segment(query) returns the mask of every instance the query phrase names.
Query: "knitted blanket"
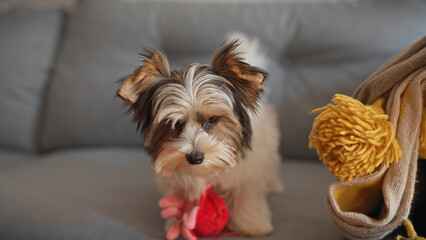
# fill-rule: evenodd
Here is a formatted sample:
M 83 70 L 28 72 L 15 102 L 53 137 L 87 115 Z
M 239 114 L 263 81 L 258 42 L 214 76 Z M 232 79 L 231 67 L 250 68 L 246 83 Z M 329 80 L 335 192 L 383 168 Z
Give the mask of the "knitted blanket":
M 425 105 L 423 96 L 426 91 L 426 36 L 422 39 L 393 57 L 377 70 L 357 89 L 353 97 L 365 104 L 372 104 L 379 98 L 383 97 L 385 101 L 383 107 L 395 129 L 395 136 L 402 151 L 402 160 L 387 167 L 384 163 L 375 171 L 371 174 L 355 178 L 350 181 L 336 181 L 329 186 L 327 197 L 327 207 L 334 222 L 338 229 L 349 239 L 381 239 L 399 226 L 408 217 L 413 197 L 419 154 L 419 141 L 421 129 L 422 113 Z

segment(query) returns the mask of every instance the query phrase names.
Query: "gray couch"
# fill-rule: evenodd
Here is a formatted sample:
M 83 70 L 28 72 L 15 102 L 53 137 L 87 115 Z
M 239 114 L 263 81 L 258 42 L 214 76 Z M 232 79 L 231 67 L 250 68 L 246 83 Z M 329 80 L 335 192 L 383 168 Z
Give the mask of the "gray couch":
M 87 0 L 79 2 L 73 11 L 67 12 L 59 8 L 20 7 L 0 10 L 0 240 L 16 239 L 65 240 L 84 239 L 164 239 L 163 224 L 157 204 L 160 195 L 154 183 L 151 165 L 125 106 L 114 96 L 118 86 L 117 80 L 129 73 L 140 63 L 137 52 L 147 46 L 164 50 L 175 68 L 193 62 L 209 63 L 211 54 L 229 32 L 237 30 L 260 40 L 261 48 L 272 60 L 267 69 L 271 76 L 264 96 L 276 106 L 280 119 L 282 166 L 282 177 L 286 187 L 284 194 L 269 197 L 275 230 L 271 235 L 260 239 L 343 239 L 335 228 L 325 208 L 325 197 L 328 184 L 333 180 L 312 150 L 308 150 L 308 137 L 314 116 L 309 111 L 328 103 L 334 93 L 351 94 L 363 80 L 390 57 L 416 40 L 426 33 L 426 1 L 414 0 L 401 1 L 379 0 L 294 2 L 268 1 L 219 1 L 150 1 Z

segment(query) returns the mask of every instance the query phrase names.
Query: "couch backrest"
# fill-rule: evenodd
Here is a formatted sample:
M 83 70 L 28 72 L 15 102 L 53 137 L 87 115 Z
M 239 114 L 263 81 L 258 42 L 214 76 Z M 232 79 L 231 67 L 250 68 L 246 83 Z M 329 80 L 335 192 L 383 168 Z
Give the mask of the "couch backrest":
M 38 133 L 38 126 L 43 95 L 49 79 L 53 66 L 60 35 L 63 17 L 62 11 L 58 9 L 52 9 L 46 10 L 26 8 L 13 8 L 0 11 L 0 148 L 6 148 L 29 151 L 34 151 L 37 149 L 36 140 Z
M 144 47 L 154 47 L 165 51 L 174 67 L 197 61 L 208 63 L 213 52 L 223 40 L 226 33 L 239 30 L 249 36 L 258 38 L 266 54 L 272 59 L 269 67 L 270 79 L 266 93 L 267 97 L 278 109 L 282 137 L 281 148 L 284 157 L 312 157 L 316 154 L 307 149 L 309 132 L 314 118 L 309 111 L 328 103 L 334 93 L 351 94 L 364 79 L 391 56 L 418 39 L 426 32 L 426 2 L 414 0 L 402 1 L 388 0 L 328 2 L 229 2 L 175 2 L 96 0 L 85 0 L 79 4 L 72 15 L 55 74 L 47 93 L 47 104 L 44 111 L 41 144 L 43 151 L 65 147 L 99 145 L 139 145 L 140 140 L 130 116 L 126 115 L 126 106 L 114 95 L 119 86 L 117 80 L 133 71 L 141 63 L 137 53 Z

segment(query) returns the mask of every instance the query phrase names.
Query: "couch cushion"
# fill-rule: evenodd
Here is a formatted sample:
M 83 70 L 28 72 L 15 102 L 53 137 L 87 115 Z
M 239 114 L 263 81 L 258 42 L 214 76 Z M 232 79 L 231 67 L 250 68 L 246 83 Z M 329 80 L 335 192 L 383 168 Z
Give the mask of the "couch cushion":
M 86 239 L 164 239 L 163 222 L 160 216 L 160 210 L 157 205 L 160 195 L 154 183 L 152 167 L 149 159 L 142 150 L 123 148 L 106 149 L 106 148 L 59 151 L 42 157 L 39 161 L 4 172 L 0 172 L 0 239 L 41 239 L 45 240 Z M 260 239 L 295 239 L 324 239 L 329 240 L 341 238 L 325 209 L 325 195 L 327 187 L 332 178 L 328 177 L 327 168 L 317 162 L 290 160 L 283 162 L 281 170 L 283 180 L 286 186 L 285 193 L 268 197 L 273 213 L 274 234 Z M 229 239 L 240 239 L 231 236 Z
M 21 166 L 25 166 L 25 165 L 37 160 L 39 156 L 33 153 L 25 152 L 18 150 L 6 149 L 0 148 L 0 172 L 4 171 L 8 171 L 13 168 Z
M 62 12 L 59 10 L 32 10 L 28 8 L 14 8 L 8 10 L 0 11 L 0 108 L 0 147 L 9 147 L 24 150 L 35 150 L 35 136 L 37 132 L 37 123 L 39 119 L 40 107 L 42 95 L 51 72 L 57 46 L 60 30 L 62 18 Z
M 314 116 L 309 114 L 312 109 L 327 104 L 334 93 L 351 94 L 364 79 L 391 56 L 421 37 L 426 32 L 426 3 L 418 0 L 401 1 L 393 0 L 322 2 L 300 2 L 252 1 L 248 3 L 241 1 L 221 2 L 174 2 L 95 0 L 85 0 L 78 6 L 71 22 L 69 31 L 59 63 L 58 71 L 49 93 L 42 142 L 45 149 L 83 145 L 120 144 L 132 145 L 138 143 L 138 138 L 121 102 L 113 97 L 119 86 L 115 81 L 132 71 L 139 63 L 137 53 L 143 47 L 162 48 L 176 66 L 200 59 L 206 64 L 212 53 L 228 33 L 236 30 L 259 39 L 264 51 L 273 60 L 269 68 L 270 76 L 266 94 L 270 101 L 275 104 L 279 112 L 282 137 L 282 154 L 287 157 L 313 157 L 315 152 L 307 150 L 308 138 Z

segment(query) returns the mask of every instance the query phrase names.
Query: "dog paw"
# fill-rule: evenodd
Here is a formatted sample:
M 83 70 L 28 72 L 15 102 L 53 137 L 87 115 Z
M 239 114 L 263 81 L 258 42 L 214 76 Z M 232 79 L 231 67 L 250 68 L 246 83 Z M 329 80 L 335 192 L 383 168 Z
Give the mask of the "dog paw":
M 229 224 L 229 228 L 233 231 L 237 231 L 240 235 L 250 237 L 256 237 L 265 236 L 269 234 L 273 231 L 273 227 L 270 221 L 244 221 L 234 220 L 236 221 L 231 221 Z

